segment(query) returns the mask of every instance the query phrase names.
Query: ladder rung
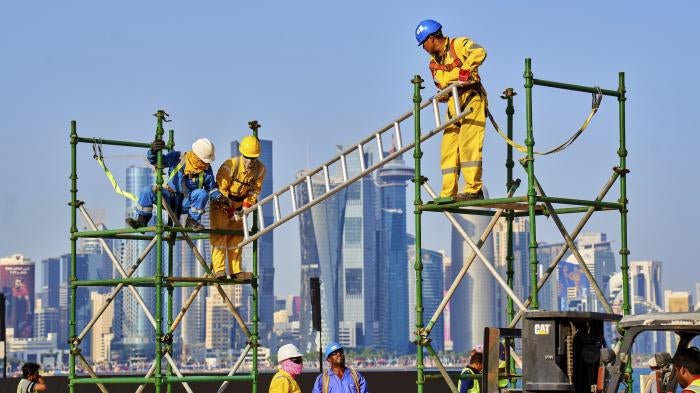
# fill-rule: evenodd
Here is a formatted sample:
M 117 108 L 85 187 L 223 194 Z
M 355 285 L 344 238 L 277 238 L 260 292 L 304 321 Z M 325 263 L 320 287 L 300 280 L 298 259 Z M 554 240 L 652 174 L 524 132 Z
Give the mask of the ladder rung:
M 280 206 L 279 201 L 279 197 L 275 194 L 274 193 L 273 199 L 274 211 L 275 221 L 279 221 L 281 216 Z
M 263 211 L 262 205 L 259 204 L 257 208 L 258 214 L 258 218 L 260 230 L 266 229 L 265 228 L 265 227 Z
M 440 127 L 441 126 L 441 122 L 439 108 L 437 98 L 433 98 L 432 103 L 436 127 Z
M 358 143 L 357 148 L 359 155 L 361 172 L 363 172 L 366 170 L 364 152 L 363 145 Z
M 310 176 L 308 174 L 306 177 L 307 188 L 309 200 L 309 202 L 312 202 L 314 199 L 312 185 L 312 181 Z
M 458 89 L 456 84 L 451 87 L 453 97 L 455 104 L 460 102 L 459 97 Z M 461 113 L 461 105 L 455 105 L 455 116 L 459 116 Z
M 330 180 L 329 175 L 328 168 L 325 164 L 323 167 L 325 185 L 326 189 L 326 192 L 330 192 Z
M 291 200 L 292 204 L 292 210 L 294 213 L 297 209 L 296 197 L 294 187 L 294 185 L 290 185 L 289 187 Z
M 340 157 L 341 163 L 341 170 L 343 178 L 343 183 L 347 182 L 349 177 L 348 174 L 347 168 L 346 157 L 345 155 L 341 155 Z
M 247 222 L 247 216 L 248 218 L 249 214 L 244 214 L 242 217 L 243 223 L 242 227 L 244 236 L 244 240 L 245 238 L 247 240 L 249 238 L 249 234 Z
M 396 147 L 397 151 L 403 147 L 402 142 L 401 131 L 399 122 L 394 122 L 395 135 Z
M 375 135 L 377 143 L 378 153 L 379 161 L 382 161 L 384 158 L 384 152 L 381 134 L 379 133 L 375 134 Z

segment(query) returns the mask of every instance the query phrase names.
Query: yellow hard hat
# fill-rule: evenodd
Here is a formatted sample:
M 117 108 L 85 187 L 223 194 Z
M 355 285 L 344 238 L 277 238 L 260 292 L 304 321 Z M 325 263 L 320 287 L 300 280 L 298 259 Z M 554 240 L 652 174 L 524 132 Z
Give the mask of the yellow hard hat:
M 243 138 L 240 143 L 239 147 L 239 151 L 243 156 L 251 158 L 255 158 L 259 157 L 260 153 L 260 144 L 259 140 L 255 137 L 250 135 Z

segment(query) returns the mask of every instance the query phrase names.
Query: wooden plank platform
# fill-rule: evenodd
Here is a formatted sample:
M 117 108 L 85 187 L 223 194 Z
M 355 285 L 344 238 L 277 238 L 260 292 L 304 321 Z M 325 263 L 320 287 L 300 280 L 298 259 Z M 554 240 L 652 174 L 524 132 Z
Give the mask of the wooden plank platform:
M 219 279 L 211 277 L 205 277 L 207 278 L 199 277 L 167 277 L 166 280 L 170 282 L 203 282 L 208 284 L 219 283 L 227 283 L 246 284 L 250 284 L 253 280 L 240 280 L 227 278 L 225 279 Z

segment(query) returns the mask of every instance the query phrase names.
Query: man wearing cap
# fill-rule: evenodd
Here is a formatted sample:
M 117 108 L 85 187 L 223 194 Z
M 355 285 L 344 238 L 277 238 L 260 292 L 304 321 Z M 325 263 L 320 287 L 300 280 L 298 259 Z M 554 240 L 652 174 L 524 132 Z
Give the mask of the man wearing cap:
M 643 393 L 656 393 L 662 390 L 660 388 L 662 378 L 663 368 L 671 363 L 671 357 L 669 353 L 661 352 L 651 357 L 648 362 L 648 365 L 651 371 L 643 380 L 643 385 L 641 391 Z
M 285 344 L 278 349 L 278 371 L 273 377 L 270 384 L 269 393 L 301 393 L 301 390 L 295 378 L 301 374 L 303 367 L 303 362 L 302 355 L 296 346 L 292 344 Z
M 312 393 L 368 393 L 366 379 L 352 367 L 346 367 L 343 347 L 338 342 L 331 342 L 326 347 L 324 353 L 329 365 L 329 369 L 317 377 L 313 388 Z

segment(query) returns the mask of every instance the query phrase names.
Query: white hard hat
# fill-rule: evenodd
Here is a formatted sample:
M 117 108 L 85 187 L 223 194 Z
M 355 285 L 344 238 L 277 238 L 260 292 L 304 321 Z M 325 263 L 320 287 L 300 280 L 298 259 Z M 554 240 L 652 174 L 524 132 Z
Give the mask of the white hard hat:
M 209 164 L 213 162 L 215 158 L 215 149 L 213 143 L 209 140 L 205 138 L 202 138 L 195 141 L 192 145 L 192 151 L 198 158 L 204 162 Z
M 284 360 L 297 357 L 303 357 L 299 350 L 295 345 L 290 343 L 291 344 L 286 344 L 279 348 L 278 353 L 278 362 L 282 362 Z

